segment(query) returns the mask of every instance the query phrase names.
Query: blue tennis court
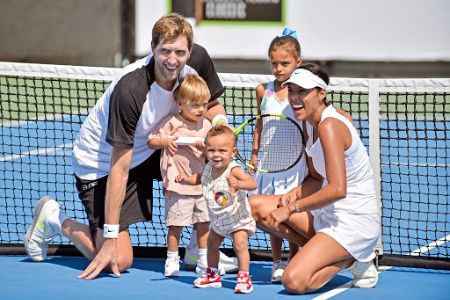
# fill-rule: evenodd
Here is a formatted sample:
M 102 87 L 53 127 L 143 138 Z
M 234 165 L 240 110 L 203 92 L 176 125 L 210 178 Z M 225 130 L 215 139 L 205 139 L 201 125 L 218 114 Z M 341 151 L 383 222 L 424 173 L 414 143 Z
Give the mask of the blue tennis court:
M 114 278 L 104 274 L 92 281 L 78 280 L 77 276 L 84 270 L 88 263 L 87 259 L 76 257 L 51 257 L 44 263 L 35 263 L 24 256 L 0 256 L 0 288 L 2 299 L 12 300 L 17 299 L 44 299 L 48 300 L 59 299 L 135 299 L 145 298 L 154 299 L 235 299 L 243 297 L 253 299 L 327 299 L 331 298 L 336 299 L 447 299 L 450 292 L 450 271 L 397 268 L 393 268 L 381 273 L 377 286 L 372 289 L 363 289 L 349 288 L 350 275 L 343 271 L 324 287 L 312 294 L 297 296 L 289 295 L 283 289 L 282 285 L 275 285 L 270 283 L 270 272 L 271 264 L 267 262 L 251 262 L 251 269 L 252 279 L 254 286 L 254 293 L 247 295 L 234 295 L 235 275 L 231 274 L 223 276 L 223 287 L 219 289 L 197 289 L 192 284 L 197 275 L 193 272 L 182 271 L 179 278 L 167 278 L 163 277 L 164 259 L 136 259 L 132 268 L 119 278 Z

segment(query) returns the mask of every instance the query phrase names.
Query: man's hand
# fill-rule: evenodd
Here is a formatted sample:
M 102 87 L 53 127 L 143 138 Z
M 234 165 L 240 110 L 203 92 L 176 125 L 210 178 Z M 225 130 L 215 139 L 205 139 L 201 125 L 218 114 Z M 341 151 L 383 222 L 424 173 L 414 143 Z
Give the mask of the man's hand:
M 100 272 L 102 272 L 106 267 L 110 266 L 111 270 L 116 277 L 120 277 L 120 274 L 117 263 L 117 239 L 106 239 L 103 244 L 100 250 L 94 259 L 88 266 L 82 274 L 78 276 L 79 279 L 83 279 L 90 280 L 96 278 Z

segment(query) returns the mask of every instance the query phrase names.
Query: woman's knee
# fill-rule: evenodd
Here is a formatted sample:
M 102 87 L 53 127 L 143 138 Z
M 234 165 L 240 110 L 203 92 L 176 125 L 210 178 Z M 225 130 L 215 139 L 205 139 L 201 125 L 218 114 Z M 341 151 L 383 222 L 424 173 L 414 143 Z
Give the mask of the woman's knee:
M 277 208 L 277 200 L 278 198 L 272 195 L 253 195 L 248 198 L 251 207 L 252 215 L 256 222 L 260 222 L 266 218 L 269 213 L 273 210 Z
M 252 215 L 256 222 L 258 222 L 259 218 L 259 212 L 260 204 L 257 196 L 250 196 L 249 198 L 248 196 L 249 205 L 250 203 Z
M 284 287 L 289 293 L 296 294 L 305 294 L 315 291 L 313 290 L 311 285 L 308 276 L 297 274 L 299 273 L 294 274 L 288 270 L 285 270 L 282 277 L 282 283 Z

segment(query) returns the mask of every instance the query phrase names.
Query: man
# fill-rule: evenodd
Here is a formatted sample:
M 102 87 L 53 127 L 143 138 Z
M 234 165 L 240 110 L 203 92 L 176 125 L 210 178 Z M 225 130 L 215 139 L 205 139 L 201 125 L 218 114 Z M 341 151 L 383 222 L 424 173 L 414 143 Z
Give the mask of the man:
M 60 210 L 57 202 L 48 196 L 41 199 L 37 206 L 33 222 L 25 237 L 25 248 L 29 256 L 37 262 L 46 259 L 48 243 L 58 234 L 63 234 L 70 239 L 82 254 L 92 261 L 79 278 L 93 279 L 103 270 L 111 272 L 116 276 L 130 267 L 133 261 L 133 252 L 127 226 L 140 221 L 152 219 L 152 189 L 150 183 L 155 179 L 160 179 L 159 160 L 160 153 L 147 147 L 147 137 L 167 115 L 177 112 L 177 105 L 173 98 L 172 92 L 178 85 L 178 79 L 189 73 L 197 73 L 204 78 L 210 90 L 211 96 L 206 117 L 214 123 L 226 121 L 224 108 L 216 100 L 224 90 L 208 54 L 205 49 L 193 43 L 193 32 L 188 22 L 178 14 L 171 14 L 158 20 L 153 27 L 151 44 L 152 54 L 122 69 L 92 110 L 80 130 L 73 147 L 73 164 L 79 196 L 85 208 L 89 222 L 89 226 L 77 222 L 69 218 Z

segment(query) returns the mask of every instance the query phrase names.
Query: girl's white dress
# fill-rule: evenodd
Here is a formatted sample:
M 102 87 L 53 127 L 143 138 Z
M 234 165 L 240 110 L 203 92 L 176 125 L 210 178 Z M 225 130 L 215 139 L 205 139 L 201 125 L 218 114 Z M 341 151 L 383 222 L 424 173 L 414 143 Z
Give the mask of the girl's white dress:
M 308 170 L 306 164 L 305 153 L 299 162 L 293 167 L 287 171 L 275 173 L 257 173 L 255 177 L 258 186 L 254 194 L 272 194 L 276 195 L 283 194 L 300 185 L 308 174 Z M 281 100 L 275 95 L 274 81 L 268 83 L 260 106 L 261 114 L 282 114 L 287 116 L 294 120 L 294 118 L 292 110 L 287 99 Z M 277 130 L 268 122 L 264 122 L 262 129 L 260 143 L 260 153 L 264 151 L 266 144 L 264 141 L 268 139 L 269 133 L 273 130 Z M 286 145 L 277 145 L 277 149 L 271 150 L 267 151 L 279 151 L 283 149 L 289 149 L 289 145 L 291 141 L 287 138 L 285 141 Z M 258 157 L 259 162 L 259 166 L 263 166 L 265 158 L 260 154 Z M 279 159 L 284 159 L 281 151 Z M 299 126 L 303 129 L 301 125 Z
M 202 174 L 201 180 L 203 191 L 203 195 L 207 202 L 210 219 L 210 228 L 220 235 L 226 237 L 231 237 L 230 234 L 238 230 L 247 230 L 250 236 L 256 232 L 256 224 L 251 214 L 251 209 L 247 197 L 247 191 L 239 190 L 232 196 L 227 178 L 232 169 L 236 167 L 241 168 L 236 162 L 232 161 L 224 173 L 216 179 L 212 179 L 212 173 L 213 167 L 209 162 L 206 166 Z

